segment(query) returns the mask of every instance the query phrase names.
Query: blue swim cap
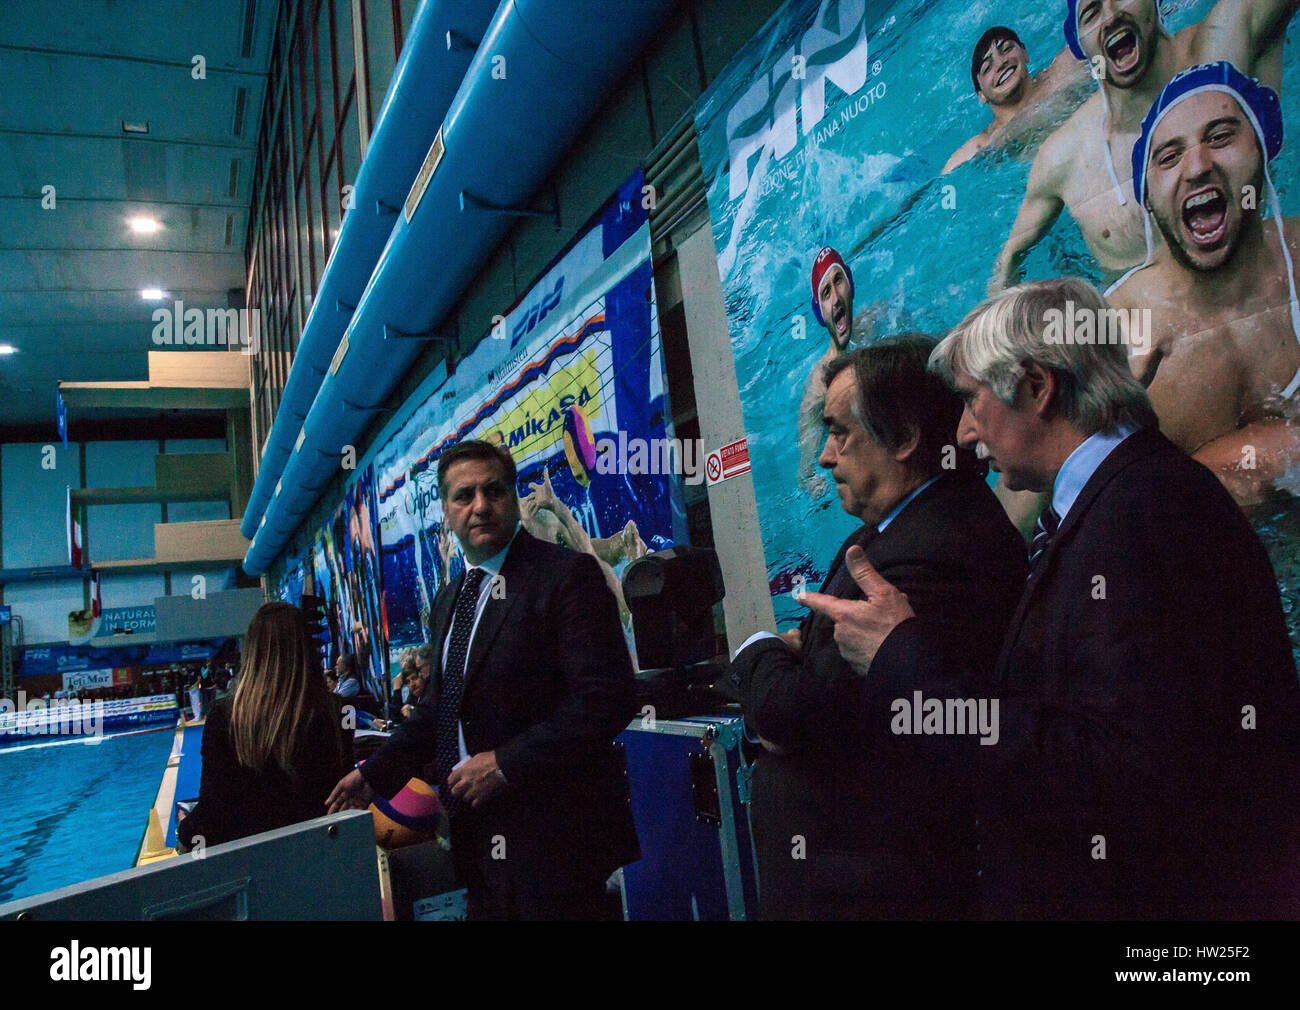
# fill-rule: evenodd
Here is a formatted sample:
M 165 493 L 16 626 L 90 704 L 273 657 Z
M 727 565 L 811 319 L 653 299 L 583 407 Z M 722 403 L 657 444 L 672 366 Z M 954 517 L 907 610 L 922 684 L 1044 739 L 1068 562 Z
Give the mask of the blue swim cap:
M 1283 122 L 1277 93 L 1244 74 L 1228 61 L 1219 61 L 1195 66 L 1181 72 L 1169 81 L 1143 121 L 1140 137 L 1133 149 L 1133 190 L 1144 209 L 1143 217 L 1147 251 L 1144 262 L 1128 272 L 1107 291 L 1107 295 L 1127 282 L 1133 275 L 1151 264 L 1154 250 L 1150 211 L 1146 210 L 1144 202 L 1151 137 L 1164 115 L 1186 97 L 1208 91 L 1215 91 L 1231 95 L 1247 115 L 1264 154 L 1263 176 L 1265 189 L 1276 225 L 1289 289 L 1289 307 L 1293 333 L 1300 342 L 1300 303 L 1292 258 L 1286 239 L 1280 202 L 1267 165 L 1279 152 L 1283 143 Z M 1300 369 L 1280 394 L 1287 401 L 1300 390 Z
M 1133 149 L 1132 159 L 1134 192 L 1140 203 L 1144 200 L 1150 139 L 1156 127 L 1167 112 L 1181 101 L 1195 94 L 1207 91 L 1219 91 L 1233 96 L 1246 113 L 1259 140 L 1267 163 L 1277 155 L 1283 144 L 1283 123 L 1278 94 L 1240 71 L 1230 62 L 1218 61 L 1191 67 L 1174 76 L 1164 88 L 1144 119 L 1139 139 Z
M 1078 30 L 1078 0 L 1067 0 L 1067 14 L 1064 26 L 1064 33 L 1067 45 L 1074 56 L 1080 61 L 1089 59 L 1081 46 Z M 1159 0 L 1155 0 L 1155 6 L 1157 25 L 1163 28 L 1163 20 L 1159 7 Z
M 1077 16 L 1078 0 L 1067 0 L 1067 15 L 1064 27 L 1064 33 L 1067 44 L 1073 55 L 1079 60 L 1086 60 L 1087 57 L 1081 46 L 1078 31 Z

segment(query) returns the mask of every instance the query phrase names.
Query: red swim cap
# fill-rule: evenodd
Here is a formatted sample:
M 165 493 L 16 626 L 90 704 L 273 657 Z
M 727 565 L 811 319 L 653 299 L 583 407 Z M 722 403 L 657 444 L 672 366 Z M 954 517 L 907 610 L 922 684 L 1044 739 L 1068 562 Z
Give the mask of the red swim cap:
M 851 275 L 839 253 L 831 247 L 824 247 L 819 252 L 814 261 L 811 275 L 812 293 L 814 304 L 818 301 L 820 283 L 827 271 L 833 266 L 837 265 L 844 271 L 852 290 Z

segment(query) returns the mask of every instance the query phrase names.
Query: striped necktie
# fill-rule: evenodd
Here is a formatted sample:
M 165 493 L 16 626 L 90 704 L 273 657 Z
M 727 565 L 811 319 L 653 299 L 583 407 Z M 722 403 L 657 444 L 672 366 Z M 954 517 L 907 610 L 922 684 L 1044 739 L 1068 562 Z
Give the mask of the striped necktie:
M 447 647 L 447 659 L 439 687 L 437 702 L 437 720 L 435 756 L 435 773 L 444 809 L 450 814 L 457 805 L 449 789 L 444 788 L 448 775 L 459 759 L 459 722 L 468 652 L 481 586 L 486 573 L 483 568 L 470 568 L 456 602 L 451 635 Z
M 1049 502 L 1037 520 L 1029 554 L 1029 574 L 1032 576 L 1038 562 L 1050 543 L 1060 525 L 1060 517 Z

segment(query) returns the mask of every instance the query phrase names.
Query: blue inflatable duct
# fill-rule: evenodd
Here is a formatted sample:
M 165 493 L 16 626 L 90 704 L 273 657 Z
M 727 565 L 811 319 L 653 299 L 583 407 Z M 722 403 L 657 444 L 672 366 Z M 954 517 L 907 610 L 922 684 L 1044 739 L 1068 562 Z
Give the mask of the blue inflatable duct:
M 675 0 L 641 0 L 612 6 L 605 0 L 504 0 L 478 48 L 433 146 L 442 152 L 426 162 L 328 368 L 245 560 L 248 574 L 261 575 L 278 556 L 338 469 L 345 446 L 353 446 L 426 343 L 418 337 L 434 335 L 478 270 L 512 225 L 510 211 L 522 208 L 554 170 L 604 96 L 630 64 L 673 5 Z
M 241 524 L 242 535 L 252 540 L 331 360 L 392 230 L 412 182 L 470 65 L 474 53 L 473 44 L 483 37 L 497 7 L 497 0 L 424 0 L 414 17 L 354 185 L 351 210 L 347 209 L 301 337 Z

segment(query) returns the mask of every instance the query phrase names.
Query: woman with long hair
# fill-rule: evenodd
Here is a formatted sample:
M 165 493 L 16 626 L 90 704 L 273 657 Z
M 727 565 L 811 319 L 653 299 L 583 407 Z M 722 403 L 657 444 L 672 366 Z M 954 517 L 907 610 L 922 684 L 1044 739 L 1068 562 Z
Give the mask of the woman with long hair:
M 304 619 L 298 608 L 285 602 L 265 603 L 253 616 L 245 638 L 243 661 L 233 694 L 217 701 L 209 713 L 203 735 L 200 801 L 177 827 L 177 839 L 186 847 L 217 844 L 325 815 L 325 800 L 338 779 L 351 768 L 351 729 L 346 729 L 341 701 L 329 693 L 312 654 Z

